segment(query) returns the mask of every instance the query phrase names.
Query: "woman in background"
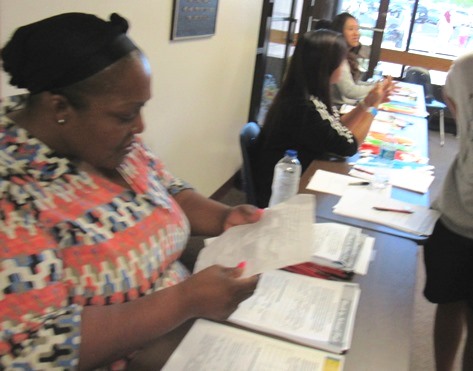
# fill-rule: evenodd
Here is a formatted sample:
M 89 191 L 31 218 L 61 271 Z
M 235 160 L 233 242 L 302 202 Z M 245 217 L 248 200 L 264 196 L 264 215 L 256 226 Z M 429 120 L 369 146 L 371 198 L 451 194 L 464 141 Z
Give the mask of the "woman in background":
M 367 96 L 350 112 L 340 118 L 337 108 L 333 107 L 330 92 L 330 86 L 338 81 L 347 52 L 346 42 L 341 34 L 330 30 L 323 29 L 306 33 L 299 38 L 286 77 L 269 110 L 256 145 L 254 173 L 258 207 L 266 207 L 269 201 L 274 167 L 288 149 L 297 149 L 303 172 L 313 159 L 321 158 L 328 154 L 335 154 L 339 156 L 350 156 L 354 154 L 367 135 L 378 105 L 386 100 L 392 88 L 392 82 L 390 78 L 374 86 Z
M 341 13 L 334 17 L 331 25 L 331 29 L 341 33 L 344 37 L 348 48 L 347 59 L 342 65 L 340 80 L 332 86 L 332 93 L 333 103 L 339 107 L 343 104 L 348 104 L 353 105 L 364 98 L 372 88 L 375 83 L 370 83 L 361 81 L 361 72 L 359 66 L 360 52 L 361 48 L 359 26 L 357 19 L 349 13 Z

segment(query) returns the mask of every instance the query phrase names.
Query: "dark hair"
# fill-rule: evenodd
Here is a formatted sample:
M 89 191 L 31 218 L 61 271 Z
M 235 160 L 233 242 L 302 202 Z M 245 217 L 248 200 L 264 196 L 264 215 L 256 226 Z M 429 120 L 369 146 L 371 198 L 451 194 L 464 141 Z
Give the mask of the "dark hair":
M 320 19 L 316 21 L 314 25 L 313 30 L 326 29 L 331 29 L 332 23 L 330 20 L 326 19 Z
M 79 13 L 64 13 L 35 22 L 18 28 L 5 46 L 1 51 L 1 57 L 3 61 L 3 69 L 11 76 L 10 84 L 19 88 L 25 88 L 33 94 L 66 87 L 81 81 L 97 73 L 138 48 L 126 35 L 129 22 L 114 12 L 110 17 L 110 21 L 105 21 L 91 14 Z
M 330 89 L 330 78 L 333 72 L 339 67 L 346 55 L 347 50 L 346 43 L 342 35 L 330 30 L 323 29 L 308 32 L 303 35 L 298 40 L 286 77 L 269 110 L 266 118 L 266 122 L 273 121 L 274 117 L 278 115 L 277 111 L 281 102 L 288 98 L 293 98 L 310 99 L 310 95 L 316 97 L 326 105 L 329 112 L 333 114 L 332 107 Z
M 54 94 L 58 94 L 64 96 L 68 101 L 71 106 L 78 110 L 84 110 L 88 108 L 90 101 L 93 97 L 105 94 L 109 94 L 115 85 L 117 78 L 120 74 L 120 68 L 127 68 L 127 64 L 131 59 L 142 57 L 143 53 L 138 49 L 131 52 L 103 70 L 98 73 L 76 83 L 60 88 L 51 89 L 50 92 Z M 29 95 L 34 99 L 35 95 Z
M 350 67 L 350 71 L 353 77 L 354 81 L 358 81 L 360 77 L 359 65 L 358 60 L 358 55 L 362 45 L 361 46 L 361 42 L 358 46 L 354 47 L 349 47 L 347 58 Z M 332 21 L 331 29 L 337 32 L 343 33 L 346 21 L 349 19 L 353 19 L 357 21 L 357 19 L 349 13 L 345 12 L 336 15 Z

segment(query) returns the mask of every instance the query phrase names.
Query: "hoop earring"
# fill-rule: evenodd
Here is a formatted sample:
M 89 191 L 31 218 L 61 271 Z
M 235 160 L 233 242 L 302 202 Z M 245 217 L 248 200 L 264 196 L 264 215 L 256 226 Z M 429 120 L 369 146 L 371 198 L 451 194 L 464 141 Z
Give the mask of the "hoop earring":
M 62 125 L 66 123 L 66 120 L 64 119 L 58 119 L 57 122 L 59 125 Z

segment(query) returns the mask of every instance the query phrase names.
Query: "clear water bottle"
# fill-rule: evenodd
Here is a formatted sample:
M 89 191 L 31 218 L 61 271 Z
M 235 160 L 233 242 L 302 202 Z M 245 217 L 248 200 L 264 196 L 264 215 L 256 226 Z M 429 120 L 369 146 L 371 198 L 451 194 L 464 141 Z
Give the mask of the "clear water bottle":
M 285 155 L 276 165 L 275 167 L 272 185 L 272 192 L 269 204 L 270 207 L 285 201 L 295 195 L 298 191 L 301 172 L 301 166 L 297 156 L 297 150 L 286 150 Z

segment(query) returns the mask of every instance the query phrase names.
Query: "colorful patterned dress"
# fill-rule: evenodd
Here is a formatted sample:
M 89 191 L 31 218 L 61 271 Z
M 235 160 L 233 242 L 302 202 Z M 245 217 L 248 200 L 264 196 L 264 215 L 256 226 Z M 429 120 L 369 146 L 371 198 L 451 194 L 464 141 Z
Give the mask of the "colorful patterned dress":
M 73 369 L 78 365 L 80 338 L 81 312 L 84 305 L 104 305 L 126 302 L 181 281 L 190 274 L 178 260 L 185 246 L 189 232 L 188 220 L 171 196 L 190 187 L 166 171 L 162 163 L 138 141 L 119 170 L 132 188 L 127 189 L 100 177 L 79 171 L 72 162 L 56 153 L 5 116 L 12 108 L 12 100 L 3 106 L 0 118 L 0 369 Z M 21 107 L 21 102 L 17 102 L 15 109 Z

